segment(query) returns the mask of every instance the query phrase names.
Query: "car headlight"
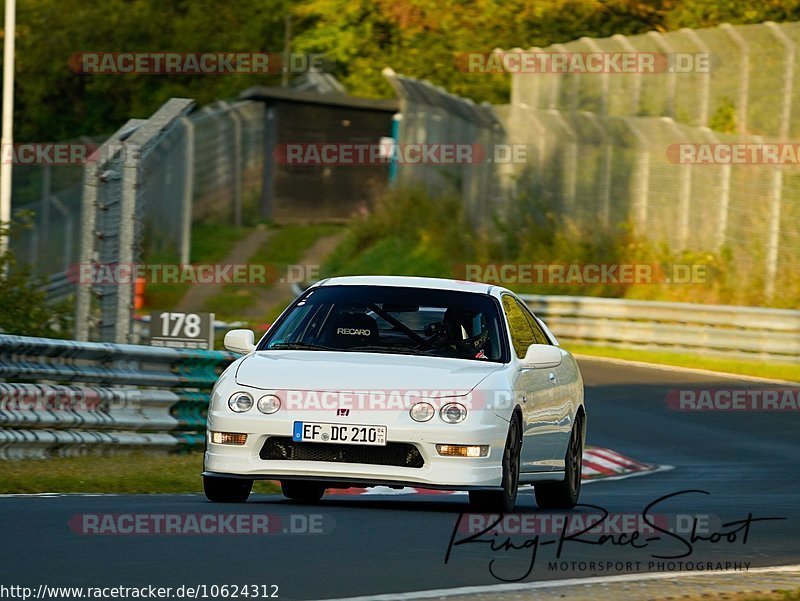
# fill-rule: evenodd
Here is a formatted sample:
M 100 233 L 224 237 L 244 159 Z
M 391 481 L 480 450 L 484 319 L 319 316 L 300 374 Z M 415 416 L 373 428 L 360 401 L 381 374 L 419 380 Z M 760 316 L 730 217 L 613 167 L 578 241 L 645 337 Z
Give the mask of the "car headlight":
M 458 423 L 464 420 L 467 414 L 467 409 L 459 403 L 452 402 L 443 406 L 440 411 L 440 415 L 443 421 L 450 424 Z
M 281 406 L 280 398 L 275 395 L 269 394 L 260 398 L 257 403 L 257 407 L 259 411 L 265 414 L 272 414 L 278 411 Z
M 230 397 L 228 403 L 229 408 L 233 411 L 239 413 L 245 412 L 252 408 L 254 402 L 252 396 L 245 392 L 237 392 Z
M 434 407 L 430 404 L 426 402 L 420 402 L 413 405 L 409 411 L 411 418 L 418 422 L 425 422 L 430 420 L 435 413 Z

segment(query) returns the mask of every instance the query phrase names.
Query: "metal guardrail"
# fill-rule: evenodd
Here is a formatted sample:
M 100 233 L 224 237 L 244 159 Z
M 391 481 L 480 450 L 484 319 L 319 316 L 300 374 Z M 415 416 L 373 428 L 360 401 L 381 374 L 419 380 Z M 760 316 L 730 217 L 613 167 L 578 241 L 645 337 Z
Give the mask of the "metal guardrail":
M 800 311 L 790 310 L 733 306 L 568 296 L 520 295 L 535 313 L 540 316 L 559 339 L 563 342 L 616 348 L 677 351 L 726 358 L 800 363 Z
M 209 391 L 220 373 L 235 358 L 232 353 L 217 351 L 191 351 L 133 345 L 81 342 L 16 336 L 0 335 L 0 458 L 45 457 L 56 455 L 77 455 L 95 452 L 110 454 L 138 449 L 161 452 L 202 445 Z

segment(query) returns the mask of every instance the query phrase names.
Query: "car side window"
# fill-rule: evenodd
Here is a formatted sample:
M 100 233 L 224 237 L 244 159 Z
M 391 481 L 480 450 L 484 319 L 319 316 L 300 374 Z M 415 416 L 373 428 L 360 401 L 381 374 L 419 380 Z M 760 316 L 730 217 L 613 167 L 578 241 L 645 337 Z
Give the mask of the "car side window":
M 533 315 L 526 307 L 521 307 L 522 310 L 534 335 L 535 343 L 549 345 L 550 342 Z
M 503 309 L 507 320 L 514 349 L 518 358 L 522 358 L 526 355 L 528 347 L 536 342 L 534 333 L 530 326 L 524 310 L 519 305 L 515 299 L 509 295 L 504 295 L 502 298 Z

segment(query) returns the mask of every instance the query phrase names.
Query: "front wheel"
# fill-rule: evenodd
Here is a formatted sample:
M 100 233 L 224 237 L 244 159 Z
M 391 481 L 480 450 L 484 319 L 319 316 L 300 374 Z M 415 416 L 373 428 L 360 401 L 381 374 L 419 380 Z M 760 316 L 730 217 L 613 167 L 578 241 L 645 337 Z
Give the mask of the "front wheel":
M 209 501 L 219 503 L 243 503 L 247 501 L 251 492 L 253 484 L 253 480 L 208 476 L 203 475 L 204 492 Z
M 543 509 L 571 509 L 577 504 L 580 494 L 582 470 L 582 458 L 585 435 L 585 418 L 579 413 L 572 431 L 565 459 L 565 479 L 558 482 L 544 482 L 534 485 L 535 498 L 538 506 Z
M 506 513 L 513 511 L 517 497 L 520 471 L 521 429 L 518 418 L 514 417 L 511 421 L 503 456 L 502 465 L 502 491 L 469 491 L 469 500 L 474 509 L 480 511 Z

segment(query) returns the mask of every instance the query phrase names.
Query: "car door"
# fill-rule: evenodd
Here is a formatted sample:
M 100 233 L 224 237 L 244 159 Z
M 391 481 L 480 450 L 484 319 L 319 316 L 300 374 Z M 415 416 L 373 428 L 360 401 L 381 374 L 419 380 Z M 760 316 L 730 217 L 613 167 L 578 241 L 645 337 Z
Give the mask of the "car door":
M 552 458 L 556 469 L 563 469 L 566 452 L 573 423 L 574 402 L 576 389 L 575 385 L 577 368 L 574 362 L 567 353 L 564 353 L 564 361 L 558 366 L 551 368 L 547 368 L 548 378 L 553 385 L 552 389 L 551 412 L 548 418 L 548 439 L 551 443 Z M 525 305 L 524 311 L 537 343 L 552 345 L 552 341 L 539 321 Z
M 549 375 L 552 370 L 523 368 L 519 362 L 523 359 L 529 346 L 536 341 L 534 333 L 519 302 L 510 293 L 502 296 L 502 303 L 512 343 L 512 351 L 516 357 L 518 367 L 514 383 L 514 395 L 521 407 L 522 417 L 523 444 L 521 451 L 521 472 L 550 471 L 554 469 L 554 451 L 549 433 L 552 428 L 553 383 Z

